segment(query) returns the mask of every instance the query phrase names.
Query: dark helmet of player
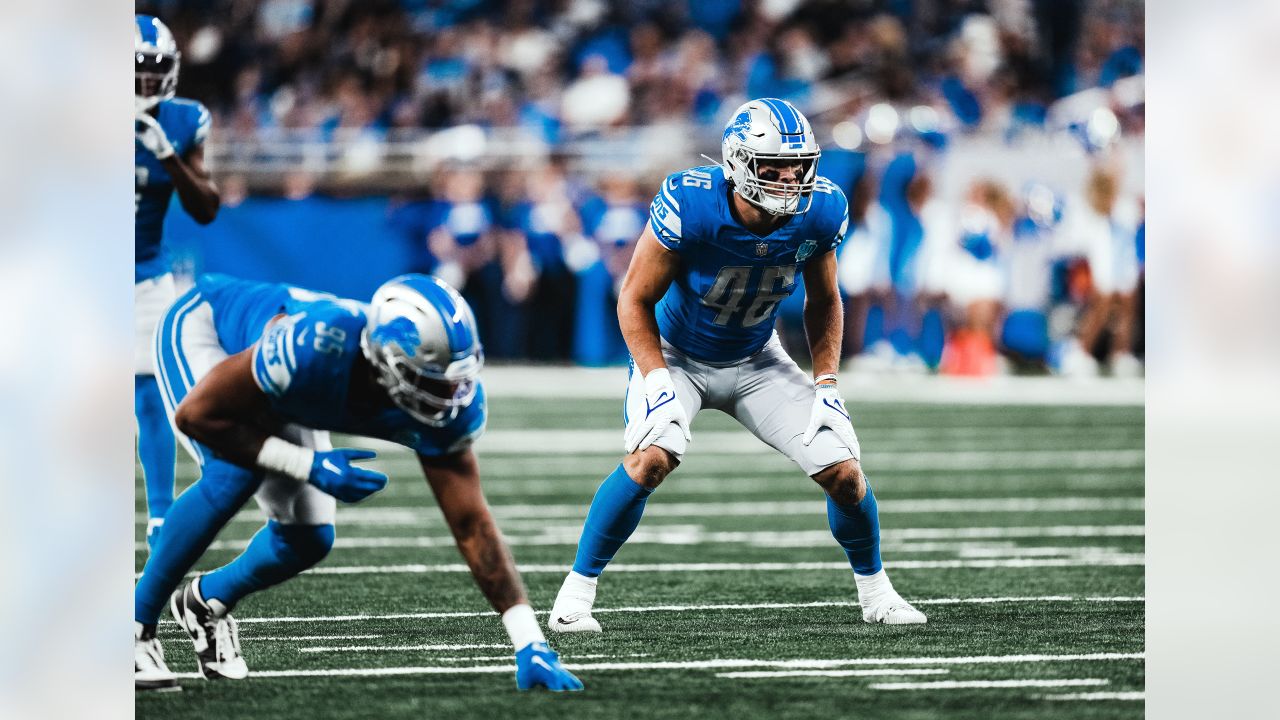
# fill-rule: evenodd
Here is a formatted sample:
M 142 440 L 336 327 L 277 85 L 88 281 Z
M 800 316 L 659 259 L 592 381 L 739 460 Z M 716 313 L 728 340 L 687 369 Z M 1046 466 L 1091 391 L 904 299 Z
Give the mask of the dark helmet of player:
M 361 338 L 362 353 L 374 368 L 377 381 L 396 405 L 419 421 L 436 426 L 445 425 L 475 398 L 484 357 L 473 313 L 467 303 L 455 290 L 439 279 L 421 274 L 405 274 L 384 283 L 375 293 L 369 307 L 367 324 Z
M 725 176 L 732 181 L 735 191 L 749 202 L 774 215 L 793 215 L 805 213 L 812 203 L 812 194 L 816 185 L 816 165 L 821 153 L 814 133 L 807 119 L 789 102 L 773 98 L 760 98 L 743 104 L 734 113 L 724 132 L 722 142 L 722 162 Z M 792 175 L 789 179 L 779 171 L 778 167 L 786 167 Z
M 135 112 L 145 112 L 160 102 L 175 97 L 181 55 L 172 34 L 165 24 L 155 17 L 148 15 L 135 15 Z

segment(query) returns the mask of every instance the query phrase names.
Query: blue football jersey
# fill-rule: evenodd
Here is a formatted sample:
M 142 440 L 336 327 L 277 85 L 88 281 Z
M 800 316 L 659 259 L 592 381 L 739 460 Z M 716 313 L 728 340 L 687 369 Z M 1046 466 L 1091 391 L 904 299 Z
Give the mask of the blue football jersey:
M 198 277 L 197 287 L 212 309 L 215 328 L 224 350 L 233 354 L 257 345 L 253 355 L 253 372 L 256 383 L 270 399 L 272 409 L 288 421 L 311 428 L 385 439 L 408 447 L 425 456 L 438 456 L 462 450 L 482 434 L 487 416 L 483 386 L 478 386 L 474 401 L 446 425 L 439 427 L 425 425 L 397 407 L 389 407 L 372 416 L 354 416 L 347 404 L 352 368 L 361 353 L 360 338 L 366 322 L 365 304 L 282 284 L 260 283 L 211 274 Z M 263 331 L 268 321 L 279 314 L 285 315 Z
M 649 224 L 661 244 L 678 254 L 683 268 L 656 307 L 656 315 L 661 337 L 687 356 L 710 363 L 735 363 L 759 351 L 771 337 L 780 302 L 794 292 L 797 279 L 808 261 L 834 249 L 842 242 L 848 223 L 848 204 L 843 192 L 826 178 L 818 176 L 809 211 L 791 218 L 767 236 L 757 236 L 743 227 L 730 212 L 732 187 L 720 166 L 702 166 L 668 176 L 650 207 Z
M 161 246 L 163 222 L 174 192 L 172 180 L 160 161 L 135 138 L 135 283 L 169 272 L 169 264 Z M 179 98 L 161 101 L 156 107 L 157 119 L 178 156 L 182 156 L 205 141 L 210 125 L 210 114 L 200 102 Z

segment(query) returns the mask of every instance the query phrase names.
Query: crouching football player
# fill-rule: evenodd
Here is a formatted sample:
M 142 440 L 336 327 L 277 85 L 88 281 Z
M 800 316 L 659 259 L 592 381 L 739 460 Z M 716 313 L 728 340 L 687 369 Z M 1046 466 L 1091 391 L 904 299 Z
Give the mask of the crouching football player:
M 135 687 L 174 687 L 177 679 L 165 664 L 155 628 L 165 603 L 193 641 L 201 673 L 207 678 L 241 679 L 248 675 L 231 609 L 245 596 L 292 578 L 322 560 L 333 545 L 336 501 L 356 502 L 385 487 L 388 477 L 353 463 L 374 457 L 371 451 L 330 448 L 327 430 L 381 438 L 413 449 L 461 552 L 482 592 L 500 615 L 516 649 L 518 688 L 582 689 L 546 644 L 512 559 L 483 497 L 472 443 L 484 430 L 487 410 L 479 377 L 483 356 L 471 310 L 453 288 L 425 275 L 405 275 L 381 285 L 368 305 L 287 286 L 206 275 L 165 314 L 155 338 L 156 364 L 168 414 L 183 444 L 200 465 L 200 479 L 177 498 L 168 513 L 166 527 L 135 588 Z M 177 587 L 220 530 L 252 495 L 268 516 L 268 521 L 233 562 Z
M 703 408 L 716 408 L 734 417 L 756 436 L 791 459 L 825 491 L 829 526 L 852 566 L 864 622 L 906 624 L 925 623 L 927 618 L 898 595 L 881 566 L 877 501 L 859 463 L 860 447 L 836 383 L 843 317 L 836 282 L 835 249 L 847 231 L 848 207 L 843 192 L 815 172 L 820 150 L 808 121 L 789 103 L 765 97 L 740 106 L 722 136 L 723 163 L 669 175 L 651 205 L 650 220 L 639 241 L 619 295 L 618 319 L 633 360 L 624 408 L 626 457 L 599 488 L 590 506 L 572 567 L 553 606 L 548 627 L 559 632 L 601 631 L 591 614 L 599 575 L 639 524 L 648 495 L 676 468 L 691 439 L 689 422 Z M 801 277 L 806 289 L 804 319 L 815 377 L 808 378 L 785 352 L 773 330 L 780 301 L 793 293 Z

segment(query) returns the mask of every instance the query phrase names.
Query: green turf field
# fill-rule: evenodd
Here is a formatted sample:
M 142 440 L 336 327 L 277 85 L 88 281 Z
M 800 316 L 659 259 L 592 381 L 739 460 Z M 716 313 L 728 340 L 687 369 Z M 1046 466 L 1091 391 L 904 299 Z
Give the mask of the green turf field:
M 698 415 L 687 460 L 650 499 L 644 522 L 601 580 L 596 609 L 603 635 L 552 636 L 549 640 L 588 688 L 575 695 L 518 694 L 507 636 L 466 573 L 411 454 L 382 451 L 378 464 L 393 477 L 389 489 L 363 504 L 339 508 L 337 547 L 320 568 L 241 603 L 237 609 L 243 646 L 253 677 L 238 683 L 197 680 L 191 647 L 167 617 L 160 629 L 171 668 L 184 675 L 182 692 L 138 694 L 137 717 L 518 718 L 979 718 L 1141 717 L 1144 680 L 1143 412 L 1140 407 L 968 406 L 853 403 L 865 466 L 880 501 L 884 560 L 897 589 L 930 616 L 927 626 L 891 627 L 862 624 L 850 570 L 827 530 L 822 492 L 791 465 L 717 411 Z M 596 485 L 618 462 L 622 444 L 619 400 L 495 400 L 480 452 L 486 492 L 522 570 L 535 609 L 547 610 L 572 559 L 578 531 Z M 262 522 L 251 504 L 224 532 L 196 569 L 211 569 L 231 559 Z M 181 457 L 179 486 L 192 482 L 194 467 Z M 145 506 L 139 489 L 137 540 L 145 533 Z

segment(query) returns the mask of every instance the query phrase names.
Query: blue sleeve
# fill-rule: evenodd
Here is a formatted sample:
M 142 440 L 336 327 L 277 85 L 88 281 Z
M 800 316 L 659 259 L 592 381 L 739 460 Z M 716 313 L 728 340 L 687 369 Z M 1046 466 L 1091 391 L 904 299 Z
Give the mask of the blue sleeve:
M 819 177 L 815 190 L 815 204 L 822 203 L 817 209 L 819 214 L 815 232 L 820 251 L 825 252 L 836 249 L 843 241 L 848 230 L 849 220 L 848 202 L 844 193 L 839 187 L 824 177 Z
M 335 302 L 319 301 L 307 308 L 278 320 L 269 326 L 257 344 L 252 363 L 254 380 L 262 391 L 277 404 L 286 402 L 295 397 L 317 391 L 326 392 L 359 350 L 360 329 L 365 325 L 362 315 Z
M 211 116 L 207 108 L 202 104 L 198 102 L 193 102 L 194 108 L 193 130 L 188 149 L 202 146 L 207 138 L 211 125 Z
M 682 215 L 682 205 L 685 201 L 682 184 L 676 180 L 683 174 L 677 173 L 667 177 L 663 182 L 660 190 L 649 207 L 649 224 L 658 241 L 669 250 L 679 251 L 685 238 L 685 230 Z

